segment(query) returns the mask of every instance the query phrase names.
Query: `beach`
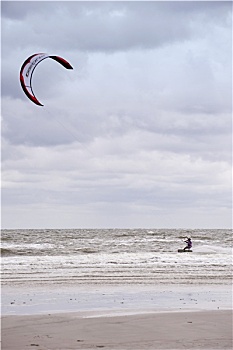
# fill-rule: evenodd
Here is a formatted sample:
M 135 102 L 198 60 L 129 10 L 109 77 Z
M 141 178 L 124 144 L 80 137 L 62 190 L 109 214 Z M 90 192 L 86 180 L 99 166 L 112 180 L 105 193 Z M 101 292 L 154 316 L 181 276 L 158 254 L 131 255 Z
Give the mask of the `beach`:
M 152 286 L 138 285 L 122 286 L 99 286 L 87 285 L 77 286 L 41 285 L 36 287 L 28 285 L 15 288 L 11 286 L 3 286 L 2 345 L 2 350 L 19 350 L 34 349 L 45 350 L 96 349 L 100 348 L 112 350 L 183 349 L 232 349 L 232 329 L 231 286 L 176 286 L 172 285 Z
M 2 349 L 5 350 L 47 349 L 51 350 L 88 349 L 96 349 L 100 348 L 112 350 L 117 349 L 123 350 L 130 349 L 134 350 L 157 349 L 232 349 L 232 314 L 230 310 L 226 311 L 218 311 L 178 312 L 169 312 L 121 315 L 112 315 L 106 316 L 86 314 L 70 313 L 38 315 L 16 316 L 4 316 L 2 319 Z

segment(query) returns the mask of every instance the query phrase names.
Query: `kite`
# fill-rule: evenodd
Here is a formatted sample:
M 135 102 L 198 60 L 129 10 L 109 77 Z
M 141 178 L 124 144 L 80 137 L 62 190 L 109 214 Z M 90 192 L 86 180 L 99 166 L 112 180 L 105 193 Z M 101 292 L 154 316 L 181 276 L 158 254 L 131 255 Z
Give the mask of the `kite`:
M 42 106 L 43 106 L 36 97 L 33 91 L 32 86 L 32 77 L 34 70 L 38 64 L 42 61 L 47 58 L 51 58 L 59 63 L 67 69 L 73 69 L 69 62 L 68 62 L 64 59 L 58 56 L 51 56 L 44 53 L 37 53 L 27 58 L 23 64 L 20 71 L 20 82 L 23 90 L 29 99 L 37 105 Z

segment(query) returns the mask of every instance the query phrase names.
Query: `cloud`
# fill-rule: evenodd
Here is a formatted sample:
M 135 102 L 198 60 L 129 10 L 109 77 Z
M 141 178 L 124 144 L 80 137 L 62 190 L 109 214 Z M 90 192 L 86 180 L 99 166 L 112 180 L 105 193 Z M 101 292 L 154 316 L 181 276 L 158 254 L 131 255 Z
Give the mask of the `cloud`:
M 122 50 L 157 47 L 174 42 L 187 40 L 197 34 L 201 35 L 200 31 L 196 31 L 199 24 L 207 20 L 207 24 L 223 25 L 229 15 L 230 4 L 217 2 L 212 4 L 180 3 L 157 3 L 149 2 L 145 4 L 141 2 L 69 2 L 69 5 L 65 2 L 3 2 L 2 6 L 3 28 L 9 39 L 8 45 L 13 41 L 21 43 L 23 49 L 28 46 L 28 39 L 38 45 L 55 49 L 63 48 L 72 51 L 76 50 L 104 52 Z
M 231 5 L 225 2 L 2 2 L 2 138 L 3 222 L 6 227 L 10 226 L 14 215 L 15 225 L 36 227 L 57 225 L 62 227 L 141 226 L 188 227 L 229 226 L 231 221 L 231 123 L 232 107 Z M 38 108 L 24 94 L 19 83 L 20 66 L 28 56 L 37 52 L 45 52 L 62 56 L 72 64 L 74 70 L 69 72 L 52 60 L 46 59 L 36 68 L 33 78 L 33 87 L 37 97 L 46 106 Z

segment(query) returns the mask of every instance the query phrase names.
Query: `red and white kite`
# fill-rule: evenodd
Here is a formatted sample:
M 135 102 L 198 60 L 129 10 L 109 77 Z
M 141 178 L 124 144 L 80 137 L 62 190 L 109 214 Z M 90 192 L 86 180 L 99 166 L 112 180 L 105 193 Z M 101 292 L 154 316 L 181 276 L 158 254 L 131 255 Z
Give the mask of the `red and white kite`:
M 33 91 L 32 86 L 32 77 L 34 70 L 38 64 L 42 61 L 47 58 L 50 58 L 56 61 L 62 65 L 67 69 L 73 69 L 73 67 L 64 59 L 58 56 L 51 56 L 44 53 L 39 53 L 31 56 L 26 59 L 21 68 L 20 73 L 20 80 L 22 88 L 25 93 L 30 100 L 36 104 L 40 106 L 43 106 L 36 97 Z

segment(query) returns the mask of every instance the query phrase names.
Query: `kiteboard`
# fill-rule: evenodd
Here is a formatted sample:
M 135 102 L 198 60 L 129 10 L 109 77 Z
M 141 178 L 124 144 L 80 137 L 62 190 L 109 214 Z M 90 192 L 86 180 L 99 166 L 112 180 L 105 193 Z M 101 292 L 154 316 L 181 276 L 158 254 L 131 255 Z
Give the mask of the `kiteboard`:
M 189 249 L 183 250 L 185 249 L 178 249 L 178 251 L 179 253 L 184 252 L 191 252 L 193 251 Z

